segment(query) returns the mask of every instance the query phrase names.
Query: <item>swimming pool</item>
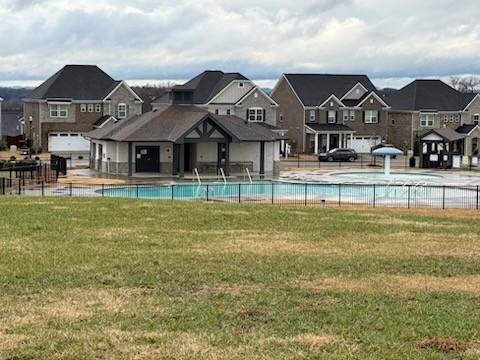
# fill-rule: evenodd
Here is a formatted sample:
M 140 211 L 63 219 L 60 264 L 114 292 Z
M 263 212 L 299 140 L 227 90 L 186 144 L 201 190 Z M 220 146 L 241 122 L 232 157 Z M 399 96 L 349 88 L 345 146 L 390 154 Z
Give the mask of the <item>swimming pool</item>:
M 422 204 L 435 206 L 462 203 L 467 203 L 473 206 L 478 199 L 477 189 L 470 187 L 425 186 L 417 185 L 361 184 L 342 184 L 296 183 L 273 181 L 260 181 L 251 183 L 242 182 L 232 183 L 188 183 L 164 185 L 135 185 L 109 186 L 96 191 L 103 196 L 173 200 L 195 200 L 237 202 L 253 201 L 317 203 L 330 202 L 361 204 L 388 204 L 402 206 L 406 206 Z

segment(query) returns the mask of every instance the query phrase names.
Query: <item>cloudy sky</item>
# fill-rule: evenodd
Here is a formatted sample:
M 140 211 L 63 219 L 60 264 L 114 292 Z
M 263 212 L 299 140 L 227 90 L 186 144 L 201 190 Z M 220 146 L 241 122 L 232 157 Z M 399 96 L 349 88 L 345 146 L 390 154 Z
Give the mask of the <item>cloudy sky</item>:
M 134 1 L 118 0 L 0 0 L 0 82 L 7 83 L 44 79 L 67 63 L 97 64 L 117 79 L 166 79 L 185 80 L 207 68 L 242 72 L 247 76 L 268 85 L 283 72 L 365 73 L 375 80 L 377 86 L 398 86 L 414 77 L 447 77 L 453 74 L 480 74 L 480 0 L 285 0 L 138 0 Z

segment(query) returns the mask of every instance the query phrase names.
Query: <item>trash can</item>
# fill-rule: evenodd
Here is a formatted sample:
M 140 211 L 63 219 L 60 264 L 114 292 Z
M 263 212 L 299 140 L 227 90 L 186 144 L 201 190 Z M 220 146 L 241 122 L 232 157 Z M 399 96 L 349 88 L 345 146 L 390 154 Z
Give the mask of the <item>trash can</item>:
M 410 168 L 415 168 L 416 164 L 416 160 L 415 157 L 412 156 L 411 158 L 410 156 L 409 163 Z

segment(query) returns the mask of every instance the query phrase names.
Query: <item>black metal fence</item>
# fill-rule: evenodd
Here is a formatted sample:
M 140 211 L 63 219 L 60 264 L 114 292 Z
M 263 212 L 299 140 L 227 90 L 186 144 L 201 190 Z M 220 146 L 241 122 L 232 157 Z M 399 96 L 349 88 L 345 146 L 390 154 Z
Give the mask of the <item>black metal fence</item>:
M 341 207 L 351 206 L 412 208 L 454 208 L 479 209 L 480 201 L 480 191 L 479 186 L 417 185 L 413 184 L 396 185 L 384 184 L 338 184 L 294 183 L 261 181 L 252 183 L 211 183 L 199 184 L 191 183 L 166 185 L 146 184 L 98 185 L 69 183 L 65 184 L 30 181 L 13 180 L 10 187 L 0 185 L 0 194 L 7 195 L 86 197 L 101 197 L 177 200 L 216 202 L 290 204 L 306 206 Z

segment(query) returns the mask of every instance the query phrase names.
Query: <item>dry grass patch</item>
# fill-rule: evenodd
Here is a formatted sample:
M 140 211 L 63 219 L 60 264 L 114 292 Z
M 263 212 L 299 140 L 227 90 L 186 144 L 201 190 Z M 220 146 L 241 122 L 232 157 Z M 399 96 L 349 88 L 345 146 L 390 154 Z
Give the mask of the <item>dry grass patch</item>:
M 431 349 L 436 351 L 447 352 L 445 353 L 452 352 L 465 351 L 467 348 L 467 344 L 466 342 L 454 339 L 444 338 L 434 337 L 436 338 L 431 338 L 425 339 L 416 343 L 417 347 L 424 349 Z
M 3 332 L 0 329 L 0 352 L 2 352 L 17 348 L 26 342 L 27 338 L 26 336 L 18 334 L 7 334 Z
M 90 317 L 99 312 L 117 313 L 125 310 L 129 304 L 133 302 L 136 298 L 144 295 L 145 290 L 141 289 L 120 288 L 115 290 L 103 289 L 71 289 L 58 293 L 47 293 L 30 296 L 3 298 L 11 316 L 5 319 L 3 325 L 8 326 L 20 326 L 30 324 L 40 324 L 45 323 L 52 319 L 72 321 L 80 320 Z M 28 306 L 23 306 L 20 304 L 28 304 Z
M 193 293 L 197 295 L 226 294 L 236 296 L 251 293 L 257 292 L 265 289 L 265 287 L 259 284 L 216 284 L 208 285 L 204 284 L 206 285 L 201 286 L 198 290 Z

